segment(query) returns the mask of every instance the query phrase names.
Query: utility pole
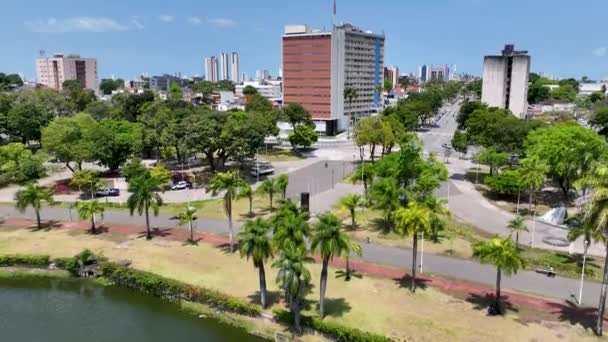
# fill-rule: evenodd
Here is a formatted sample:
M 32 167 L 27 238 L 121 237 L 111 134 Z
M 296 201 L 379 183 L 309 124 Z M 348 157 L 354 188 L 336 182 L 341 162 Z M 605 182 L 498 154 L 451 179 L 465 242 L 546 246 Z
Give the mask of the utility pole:
M 589 242 L 586 238 L 584 241 L 584 247 L 583 262 L 582 266 L 581 277 L 579 293 L 578 304 L 581 305 L 582 303 L 583 286 L 584 280 L 585 267 L 586 263 L 587 250 Z

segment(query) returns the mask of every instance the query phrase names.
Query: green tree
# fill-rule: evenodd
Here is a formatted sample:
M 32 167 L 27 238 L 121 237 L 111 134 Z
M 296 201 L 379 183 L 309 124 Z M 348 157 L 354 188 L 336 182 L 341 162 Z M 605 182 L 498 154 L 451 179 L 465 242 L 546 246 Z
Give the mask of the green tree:
M 357 194 L 349 194 L 344 197 L 340 200 L 341 207 L 349 211 L 351 218 L 351 230 L 355 230 L 357 226 L 356 223 L 356 212 L 357 208 L 363 207 L 365 203 L 361 195 Z
M 350 237 L 342 229 L 342 225 L 338 217 L 331 213 L 327 212 L 318 216 L 318 220 L 313 229 L 314 233 L 311 239 L 311 252 L 318 252 L 322 260 L 322 268 L 320 280 L 320 318 L 324 319 L 324 302 L 327 285 L 328 266 L 330 260 L 337 256 L 343 255 L 349 248 L 351 244 Z
M 34 154 L 21 143 L 10 143 L 0 147 L 0 185 L 12 183 L 17 183 L 21 184 L 27 182 L 34 181 L 44 176 L 46 172 L 43 164 L 44 160 L 44 156 L 40 153 Z
M 282 174 L 276 177 L 276 183 L 277 191 L 281 191 L 282 198 L 283 202 L 286 198 L 286 192 L 289 182 L 289 178 L 287 174 Z
M 439 199 L 433 195 L 428 195 L 421 204 L 430 210 L 431 216 L 432 233 L 432 237 L 433 241 L 438 242 L 438 232 L 444 229 L 445 224 L 442 217 L 446 216 L 450 216 L 449 210 L 443 206 L 447 204 L 447 199 Z
M 389 91 L 390 93 L 393 89 L 393 84 L 391 80 L 385 79 L 383 83 L 383 90 L 388 93 Z
M 349 122 L 347 128 L 348 128 L 347 139 L 350 139 L 350 130 L 351 124 L 353 121 L 352 101 L 357 98 L 358 98 L 358 93 L 356 89 L 350 86 L 346 86 L 344 89 L 343 94 L 343 98 L 348 101 L 350 111 L 349 112 Z
M 537 191 L 540 191 L 545 181 L 545 177 L 548 171 L 548 169 L 546 165 L 538 161 L 531 159 L 526 158 L 521 161 L 521 167 L 519 170 L 519 174 L 521 177 L 521 182 L 528 186 L 530 192 L 529 199 L 529 207 L 528 211 L 531 212 L 532 210 L 532 203 L 533 197 Z
M 264 263 L 273 257 L 273 250 L 271 241 L 269 237 L 270 229 L 270 225 L 268 221 L 258 217 L 255 221 L 247 221 L 244 226 L 242 231 L 238 232 L 239 242 L 239 248 L 241 257 L 245 256 L 252 259 L 255 268 L 257 268 L 259 273 L 260 293 L 260 303 L 264 309 L 268 305 L 266 300 L 267 294 L 266 281 Z
M 124 87 L 124 81 L 121 79 L 102 79 L 99 86 L 101 91 L 104 95 L 108 95 L 112 94 L 112 90 L 113 91 Z
M 249 217 L 253 217 L 254 216 L 253 207 L 253 200 L 254 192 L 252 187 L 247 182 L 245 185 L 240 188 L 238 195 L 239 198 L 247 198 L 249 202 L 249 214 L 248 212 Z
M 451 145 L 454 149 L 457 152 L 461 153 L 461 159 L 467 153 L 468 149 L 468 141 L 466 133 L 458 130 L 456 132 L 455 130 L 453 137 L 451 141 Z
M 523 182 L 520 173 L 520 169 L 515 170 L 507 170 L 500 174 L 489 176 L 484 179 L 485 184 L 490 188 L 490 190 L 498 194 L 505 195 L 514 195 L 519 193 L 524 190 L 526 186 Z
M 568 84 L 563 84 L 565 85 L 560 85 L 559 88 L 552 90 L 550 93 L 551 98 L 564 101 L 572 102 L 574 101 L 576 97 L 577 91 L 572 85 Z
M 356 168 L 354 172 L 351 177 L 351 179 L 354 183 L 358 183 L 359 181 L 363 182 L 365 198 L 368 198 L 368 188 L 370 184 L 373 184 L 373 179 L 375 176 L 375 168 L 376 168 L 374 164 L 362 164 L 360 167 Z
M 370 193 L 370 199 L 374 204 L 374 208 L 382 210 L 385 224 L 389 228 L 393 226 L 393 213 L 401 206 L 399 187 L 397 181 L 391 177 L 385 177 L 374 181 Z
M 294 318 L 294 322 L 295 330 L 300 333 L 301 329 L 300 319 L 303 299 L 306 292 L 310 285 L 311 276 L 310 271 L 306 268 L 306 264 L 314 260 L 307 256 L 306 248 L 302 245 L 289 244 L 282 249 L 278 259 L 271 265 L 278 270 L 276 281 L 281 288 L 285 289 L 286 295 L 290 310 Z
M 292 201 L 289 199 L 282 203 L 275 213 L 271 218 L 271 222 L 273 227 L 273 242 L 277 249 L 281 250 L 285 246 L 289 244 L 293 244 L 297 246 L 306 244 L 306 239 L 310 234 L 310 228 L 306 216 Z
M 265 179 L 262 183 L 260 187 L 260 191 L 263 193 L 268 194 L 270 202 L 270 211 L 274 210 L 273 209 L 273 198 L 274 194 L 280 191 L 278 187 L 278 179 L 271 177 Z
M 95 137 L 93 144 L 93 157 L 103 165 L 108 167 L 111 172 L 115 172 L 124 163 L 131 157 L 142 150 L 143 133 L 140 124 L 131 122 L 124 120 L 115 120 L 107 119 L 100 122 L 97 131 L 93 133 Z
M 503 152 L 498 152 L 494 147 L 490 147 L 478 152 L 475 156 L 475 160 L 480 163 L 489 166 L 490 170 L 490 175 L 497 173 L 500 167 L 504 166 L 507 162 L 509 157 L 507 153 Z
M 163 200 L 157 193 L 159 185 L 157 180 L 151 176 L 151 175 L 148 171 L 137 177 L 129 179 L 129 183 L 128 190 L 131 194 L 126 202 L 132 216 L 136 209 L 139 215 L 145 214 L 146 224 L 146 239 L 151 239 L 152 237 L 150 229 L 149 214 L 150 209 L 152 209 L 154 215 L 157 216 L 160 208 L 163 204 Z
M 40 210 L 44 201 L 49 205 L 52 205 L 56 202 L 54 202 L 52 190 L 43 188 L 35 183 L 29 183 L 22 189 L 15 193 L 15 206 L 22 214 L 30 206 L 34 209 L 36 217 L 37 225 L 38 230 L 42 228 L 40 216 Z
M 415 202 L 410 202 L 407 208 L 401 208 L 395 213 L 396 225 L 396 231 L 401 234 L 413 237 L 412 264 L 411 292 L 415 292 L 416 288 L 417 249 L 418 245 L 418 234 L 422 233 L 428 235 L 432 234 L 432 213 L 428 208 Z
M 293 131 L 289 133 L 288 139 L 291 145 L 294 152 L 297 152 L 297 147 L 300 146 L 305 147 L 309 147 L 313 144 L 318 140 L 318 134 L 312 126 L 306 125 L 298 125 Z
M 53 156 L 61 162 L 65 163 L 66 167 L 74 173 L 74 168 L 70 165 L 71 161 L 75 163 L 78 170 L 82 169 L 82 163 L 86 161 L 92 161 L 95 159 L 96 147 L 103 142 L 98 141 L 97 136 L 99 129 L 99 125 L 89 114 L 79 114 L 72 117 L 62 117 L 54 120 L 46 127 L 42 129 L 42 144 L 45 151 Z
M 493 147 L 500 152 L 517 152 L 523 149 L 524 144 L 528 132 L 537 127 L 539 123 L 532 121 L 525 121 L 518 118 L 508 110 L 495 108 L 490 108 L 486 109 L 478 109 L 472 112 L 466 121 L 466 129 L 468 140 L 471 145 L 480 145 L 487 148 Z
M 605 93 L 601 92 L 595 92 L 589 95 L 589 100 L 591 103 L 595 103 L 603 101 L 605 98 Z
M 0 73 L 0 91 L 11 91 L 23 85 L 23 82 L 21 78 L 18 74 L 10 74 Z
M 248 85 L 243 88 L 243 95 L 251 96 L 257 94 L 258 94 L 258 92 L 256 88 L 250 85 Z
M 28 145 L 31 140 L 39 141 L 41 137 L 41 131 L 43 127 L 47 126 L 53 117 L 53 113 L 46 108 L 37 97 L 37 92 L 22 92 L 14 98 L 9 109 L 6 113 L 5 121 L 4 123 L 6 132 L 12 139 L 19 138 L 24 145 Z
M 516 248 L 519 249 L 519 233 L 522 232 L 527 232 L 529 231 L 527 226 L 523 217 L 519 215 L 516 215 L 513 219 L 509 221 L 508 226 L 508 227 L 511 232 L 516 234 Z
M 173 81 L 170 86 L 168 92 L 169 98 L 175 100 L 182 100 L 183 96 L 183 92 L 181 88 L 178 84 L 177 82 Z
M 608 135 L 608 106 L 601 106 L 596 109 L 593 113 L 591 119 L 589 123 L 595 128 L 597 129 L 598 133 L 606 138 Z
M 98 172 L 94 170 L 89 170 L 85 169 L 83 170 L 79 170 L 74 172 L 72 178 L 70 182 L 71 185 L 76 186 L 85 193 L 89 192 L 88 193 L 88 197 L 93 198 L 95 191 L 103 187 L 104 183 L 99 176 Z
M 186 206 L 177 216 L 179 225 L 182 226 L 186 224 L 188 225 L 190 236 L 189 241 L 190 243 L 194 243 L 194 232 L 192 222 L 197 219 L 196 214 L 196 208 L 190 206 Z
M 541 83 L 539 82 L 535 82 L 530 85 L 528 92 L 528 102 L 531 104 L 536 104 L 550 98 L 550 89 Z
M 83 88 L 83 84 L 78 80 L 67 80 L 62 83 L 63 93 L 67 95 L 68 100 L 72 105 L 78 112 L 83 111 L 90 103 L 95 101 L 96 99 L 94 92 L 91 90 Z
M 473 247 L 473 256 L 479 259 L 483 263 L 489 263 L 494 265 L 497 269 L 495 303 L 499 312 L 501 312 L 500 306 L 501 288 L 501 280 L 503 271 L 507 276 L 515 273 L 520 269 L 525 268 L 526 264 L 525 258 L 521 256 L 518 250 L 513 244 L 511 238 L 503 238 L 495 237 L 490 240 L 478 241 Z
M 145 166 L 140 158 L 133 158 L 123 165 L 121 172 L 122 176 L 124 176 L 127 182 L 131 181 L 130 180 L 140 176 L 149 171 Z
M 251 96 L 244 109 L 248 112 L 259 112 L 263 113 L 268 112 L 272 110 L 272 103 L 267 99 L 263 96 L 257 93 L 251 95 Z
M 389 125 L 379 116 L 375 116 L 359 120 L 354 129 L 354 136 L 355 142 L 358 146 L 369 145 L 370 155 L 373 164 L 375 160 L 375 152 L 378 145 L 386 146 L 394 143 L 395 138 Z M 384 155 L 385 148 L 383 148 L 383 153 Z
M 170 185 L 172 179 L 172 175 L 170 171 L 164 166 L 159 164 L 159 165 L 154 166 L 153 168 L 149 170 L 151 177 L 157 182 L 158 186 L 162 189 L 169 185 Z
M 236 199 L 240 188 L 242 188 L 247 183 L 242 179 L 241 179 L 237 173 L 233 171 L 224 172 L 215 174 L 208 185 L 208 190 L 215 196 L 220 192 L 224 192 L 223 200 L 226 214 L 228 217 L 229 239 L 230 248 L 234 251 L 233 231 L 232 212 L 232 203 L 233 199 Z
M 456 120 L 458 124 L 459 129 L 466 129 L 466 123 L 471 114 L 475 111 L 480 109 L 483 110 L 487 109 L 487 105 L 479 101 L 470 101 L 466 100 L 460 108 L 459 113 Z
M 96 234 L 96 216 L 98 213 L 103 220 L 103 215 L 105 210 L 104 206 L 96 200 L 91 201 L 79 202 L 77 204 L 78 213 L 81 220 L 91 220 L 91 234 Z

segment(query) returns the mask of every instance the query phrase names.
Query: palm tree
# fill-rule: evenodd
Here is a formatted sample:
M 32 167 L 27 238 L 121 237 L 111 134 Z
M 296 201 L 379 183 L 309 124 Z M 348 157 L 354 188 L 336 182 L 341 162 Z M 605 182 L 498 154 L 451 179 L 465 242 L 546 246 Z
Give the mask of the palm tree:
M 573 242 L 582 236 L 584 240 L 583 239 L 584 248 L 583 255 L 583 259 L 587 259 L 588 248 L 592 241 L 592 239 L 596 241 L 601 241 L 602 239 L 601 231 L 596 229 L 596 227 L 588 222 L 585 221 L 581 214 L 567 218 L 567 224 L 570 230 L 567 237 L 570 242 Z
M 327 212 L 318 216 L 318 221 L 314 227 L 314 233 L 311 240 L 311 252 L 318 252 L 322 260 L 322 269 L 320 281 L 320 318 L 324 319 L 324 301 L 327 284 L 328 263 L 335 256 L 343 255 L 349 248 L 351 243 L 349 237 L 342 229 L 342 225 L 338 217 L 331 213 Z
M 416 287 L 417 250 L 418 238 L 418 233 L 429 234 L 432 232 L 432 214 L 429 209 L 415 202 L 410 202 L 407 208 L 401 208 L 395 213 L 396 227 L 397 232 L 403 235 L 408 235 L 413 237 L 412 277 L 411 286 L 411 291 L 415 293 Z
M 276 186 L 277 190 L 281 192 L 283 202 L 286 198 L 286 192 L 289 181 L 289 179 L 288 175 L 284 174 L 277 176 L 276 179 Z
M 433 195 L 429 195 L 424 199 L 423 204 L 431 211 L 432 233 L 432 237 L 435 242 L 439 241 L 438 240 L 438 232 L 444 228 L 444 223 L 441 216 L 450 216 L 450 211 L 443 205 L 447 204 L 447 199 L 440 199 Z
M 473 255 L 483 263 L 492 263 L 497 269 L 495 302 L 497 310 L 501 312 L 500 306 L 501 286 L 501 278 L 503 272 L 508 275 L 515 273 L 526 266 L 526 262 L 524 257 L 520 255 L 519 251 L 515 247 L 510 237 L 502 238 L 497 236 L 492 239 L 477 242 L 473 247 Z
M 271 223 L 273 228 L 273 242 L 277 249 L 280 250 L 290 243 L 297 246 L 306 244 L 306 239 L 310 234 L 310 228 L 304 213 L 297 208 L 294 203 L 287 199 L 278 209 L 271 219 Z
M 306 267 L 305 263 L 314 261 L 313 259 L 307 256 L 306 246 L 289 243 L 282 249 L 278 259 L 274 262 L 272 266 L 278 269 L 276 281 L 281 288 L 285 289 L 286 299 L 289 304 L 290 310 L 294 318 L 294 323 L 296 331 L 301 332 L 300 319 L 300 315 L 304 294 L 309 285 L 311 277 L 310 272 Z
M 240 190 L 238 196 L 240 198 L 248 198 L 249 204 L 249 214 L 248 212 L 249 217 L 253 217 L 254 216 L 253 209 L 253 194 L 254 196 L 253 188 L 247 182 Z
M 53 194 L 52 190 L 43 188 L 35 183 L 28 183 L 25 188 L 16 192 L 15 197 L 16 202 L 15 207 L 22 213 L 30 206 L 34 209 L 36 216 L 37 224 L 37 228 L 41 229 L 40 209 L 43 201 L 50 205 L 54 204 Z
M 349 194 L 341 199 L 341 207 L 349 211 L 351 218 L 351 229 L 356 229 L 356 209 L 363 206 L 364 202 L 362 196 L 358 194 Z
M 374 207 L 383 211 L 384 220 L 387 227 L 392 227 L 393 223 L 393 213 L 401 206 L 400 197 L 400 190 L 397 181 L 392 177 L 384 177 L 375 181 L 372 187 L 371 186 L 370 198 L 374 203 Z
M 541 189 L 543 185 L 545 180 L 545 176 L 548 171 L 548 167 L 542 163 L 537 160 L 531 159 L 523 159 L 522 162 L 522 166 L 519 170 L 521 178 L 522 183 L 529 187 L 530 191 L 529 202 L 529 212 L 533 211 L 532 210 L 532 203 L 533 197 L 537 191 Z
M 368 193 L 368 188 L 373 185 L 373 181 L 375 174 L 375 167 L 374 169 L 375 164 L 369 163 L 365 165 L 362 163 L 361 167 L 357 167 L 351 177 L 351 180 L 356 183 L 361 182 L 363 183 L 364 189 L 365 198 L 369 198 Z
M 509 221 L 508 226 L 509 230 L 513 233 L 514 231 L 516 235 L 516 248 L 519 249 L 519 233 L 522 232 L 527 232 L 529 231 L 527 226 L 523 217 L 519 215 L 516 215 L 513 219 Z
M 353 119 L 352 114 L 352 103 L 353 99 L 357 98 L 358 96 L 357 90 L 350 86 L 346 86 L 348 87 L 345 87 L 343 95 L 345 100 L 347 100 L 349 104 L 350 114 L 349 120 L 348 127 L 347 139 L 350 139 L 350 129 L 351 123 Z
M 246 255 L 247 259 L 252 258 L 254 266 L 259 271 L 260 293 L 260 301 L 263 308 L 266 308 L 266 294 L 267 294 L 265 273 L 264 264 L 267 260 L 273 257 L 273 250 L 270 238 L 269 239 L 270 226 L 269 222 L 261 218 L 258 218 L 254 221 L 249 221 L 245 223 L 242 231 L 238 233 L 240 243 L 239 246 L 241 258 Z
M 269 195 L 270 203 L 270 211 L 274 210 L 273 209 L 273 196 L 278 190 L 277 180 L 274 178 L 268 178 L 263 181 L 263 182 L 260 187 L 261 192 Z
M 95 215 L 100 213 L 100 216 L 103 220 L 103 215 L 105 208 L 101 203 L 96 200 L 81 202 L 77 203 L 78 212 L 80 219 L 85 220 L 91 220 L 91 233 L 96 235 L 96 219 Z
M 146 224 L 146 239 L 151 239 L 152 237 L 150 229 L 149 214 L 149 210 L 152 209 L 154 216 L 158 216 L 160 206 L 162 206 L 163 202 L 162 198 L 157 193 L 159 183 L 155 178 L 151 176 L 150 172 L 146 172 L 140 176 L 130 179 L 128 190 L 131 194 L 126 202 L 132 216 L 136 209 L 139 215 L 145 214 Z
M 214 175 L 209 184 L 207 191 L 211 191 L 214 196 L 218 194 L 219 192 L 224 191 L 224 196 L 223 198 L 226 215 L 228 216 L 229 242 L 231 250 L 234 250 L 232 212 L 232 200 L 236 198 L 239 190 L 247 184 L 243 179 L 241 179 L 237 173 L 233 171 L 226 172 L 221 172 Z
M 602 240 L 606 245 L 606 251 L 604 271 L 600 296 L 596 329 L 596 334 L 601 337 L 603 330 L 603 320 L 608 283 L 608 185 L 608 166 L 603 165 L 597 167 L 590 173 L 577 182 L 577 187 L 590 187 L 595 189 L 590 201 L 586 206 L 583 220 L 593 228 L 589 228 L 594 232 L 590 235 L 598 240 Z
M 350 259 L 350 251 L 354 252 L 359 256 L 363 255 L 362 254 L 362 250 L 361 245 L 358 244 L 351 240 L 349 240 L 349 244 L 348 248 L 344 251 L 343 257 L 345 258 L 346 262 L 346 269 L 345 280 L 348 281 L 351 279 Z
M 196 220 L 196 208 L 190 206 L 186 206 L 183 211 L 178 214 L 177 217 L 179 221 L 177 225 L 182 226 L 188 223 L 188 226 L 190 234 L 189 242 L 194 243 L 193 225 L 192 224 L 193 220 Z

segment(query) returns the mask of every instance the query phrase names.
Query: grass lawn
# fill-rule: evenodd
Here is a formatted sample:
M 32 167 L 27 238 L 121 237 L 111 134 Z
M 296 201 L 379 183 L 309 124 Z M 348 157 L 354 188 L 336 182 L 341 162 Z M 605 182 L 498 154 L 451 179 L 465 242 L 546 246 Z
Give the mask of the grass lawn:
M 355 277 L 349 282 L 336 277 L 336 269 L 330 269 L 326 303 L 327 320 L 386 335 L 397 340 L 420 341 L 552 341 L 556 340 L 575 341 L 597 341 L 583 326 L 552 320 L 541 320 L 542 314 L 523 310 L 510 312 L 504 317 L 486 317 L 483 305 L 474 298 L 458 298 L 432 288 L 422 288 L 415 294 L 411 294 L 400 281 L 369 276 Z M 0 233 L 0 253 L 17 253 L 48 254 L 52 256 L 72 256 L 86 247 L 113 260 L 130 259 L 135 268 L 150 271 L 196 285 L 213 288 L 254 302 L 258 300 L 258 275 L 251 262 L 207 244 L 185 245 L 179 242 L 160 239 L 150 241 L 110 233 L 94 236 L 78 231 L 61 230 L 41 231 L 1 228 Z M 317 310 L 320 266 L 311 264 L 313 288 L 306 298 L 305 313 L 313 315 Z M 280 292 L 275 283 L 276 271 L 267 266 L 267 278 L 272 306 L 284 307 L 280 300 Z
M 263 150 L 259 150 L 259 156 L 260 160 L 264 160 L 270 162 L 294 161 L 302 160 L 306 158 L 293 152 L 291 148 L 287 149 L 283 148 L 272 148 L 267 151 Z

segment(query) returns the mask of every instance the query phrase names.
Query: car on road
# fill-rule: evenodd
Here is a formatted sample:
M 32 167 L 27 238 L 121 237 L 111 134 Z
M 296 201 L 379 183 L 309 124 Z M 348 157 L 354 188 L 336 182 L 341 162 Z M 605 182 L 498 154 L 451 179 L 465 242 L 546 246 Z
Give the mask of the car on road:
M 259 176 L 263 176 L 273 174 L 275 171 L 271 164 L 260 164 L 258 165 L 253 167 L 251 170 L 250 174 L 255 177 Z
M 96 191 L 95 194 L 96 197 L 115 197 L 120 195 L 120 190 L 116 188 L 104 188 Z
M 192 187 L 192 183 L 188 181 L 178 181 L 180 182 L 174 183 L 171 186 L 171 190 L 178 190 L 191 189 Z

